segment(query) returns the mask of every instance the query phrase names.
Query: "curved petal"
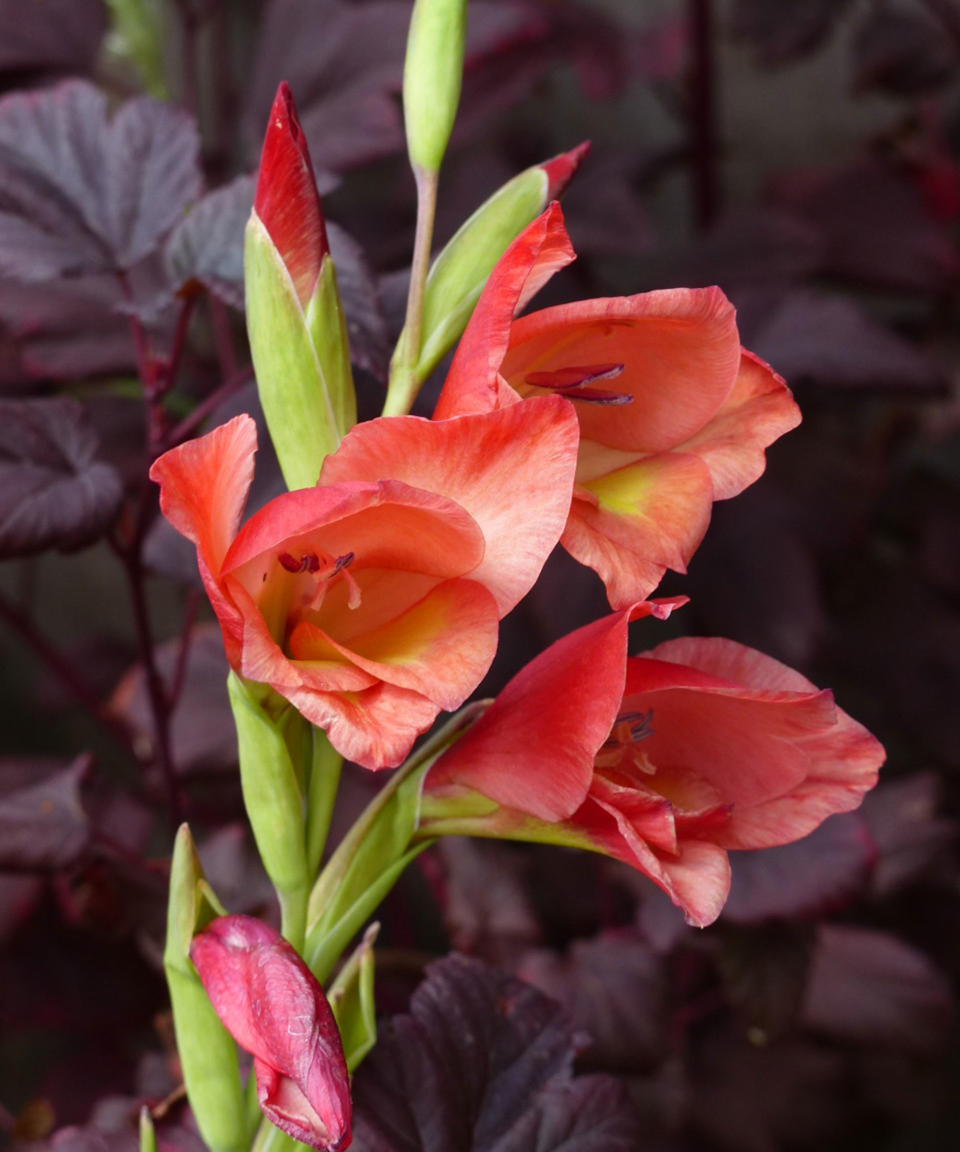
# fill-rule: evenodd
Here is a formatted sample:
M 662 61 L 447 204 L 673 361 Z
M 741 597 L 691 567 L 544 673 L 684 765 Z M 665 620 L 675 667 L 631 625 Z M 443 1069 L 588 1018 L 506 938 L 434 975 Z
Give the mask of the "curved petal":
M 235 666 L 239 657 L 241 618 L 235 606 L 224 593 L 221 576 L 223 561 L 236 535 L 252 481 L 257 443 L 256 424 L 248 415 L 240 415 L 203 436 L 186 442 L 160 456 L 150 468 L 149 477 L 160 485 L 160 506 L 163 514 L 176 530 L 196 545 L 201 576 L 212 605 L 222 627 L 228 659 Z
M 484 414 L 432 422 L 416 417 L 390 417 L 359 424 L 347 435 L 337 452 L 324 461 L 320 484 L 359 483 L 387 475 L 414 487 L 437 493 L 463 507 L 481 528 L 487 551 L 469 577 L 485 585 L 495 597 L 502 617 L 530 589 L 561 533 L 569 509 L 578 440 L 576 418 L 569 403 L 555 396 L 542 398 Z
M 678 842 L 676 854 L 667 855 L 654 851 L 625 814 L 616 807 L 592 794 L 571 821 L 600 850 L 618 859 L 642 872 L 662 889 L 676 905 L 682 908 L 688 924 L 704 928 L 718 917 L 729 893 L 730 867 L 726 851 L 712 842 L 691 840 Z
M 554 202 L 512 242 L 493 270 L 460 341 L 433 415 L 435 421 L 465 414 L 490 411 L 498 406 L 497 374 L 508 345 L 512 318 L 557 271 L 575 259 L 559 205 Z
M 377 481 L 330 484 L 288 492 L 271 501 L 244 525 L 223 563 L 223 574 L 236 573 L 250 590 L 259 589 L 263 575 L 275 568 L 277 554 L 283 550 L 295 556 L 318 548 L 331 556 L 354 553 L 352 568 L 375 567 L 425 573 L 444 578 L 465 575 L 482 561 L 485 546 L 482 533 L 470 515 L 445 495 L 417 489 L 394 478 Z
M 481 793 L 499 804 L 549 822 L 566 819 L 585 799 L 593 774 L 594 757 L 609 734 L 621 700 L 629 611 L 604 617 L 558 640 L 532 661 L 509 682 L 485 714 L 431 769 L 424 785 L 428 791 L 460 786 Z
M 713 493 L 708 471 L 701 460 L 693 455 L 667 453 L 639 460 L 577 487 L 561 543 L 579 562 L 595 570 L 605 583 L 611 607 L 620 608 L 650 594 L 668 567 L 682 573 L 709 525 Z
M 444 710 L 455 710 L 475 688 L 489 667 L 497 648 L 498 620 L 496 604 L 487 589 L 469 580 L 450 580 L 436 586 L 427 596 L 387 623 L 366 634 L 354 637 L 348 647 L 306 620 L 297 625 L 290 636 L 289 649 L 297 662 L 345 659 L 376 680 L 417 691 Z
M 439 712 L 438 706 L 417 692 L 390 684 L 379 683 L 360 692 L 327 693 L 293 690 L 284 694 L 305 718 L 325 731 L 333 747 L 345 758 L 371 770 L 396 767 L 406 758 L 416 738 L 432 724 Z
M 733 388 L 740 363 L 740 346 L 733 306 L 718 287 L 703 289 L 669 289 L 627 297 L 589 300 L 542 310 L 517 319 L 511 328 L 510 345 L 499 371 L 521 395 L 538 394 L 525 381 L 530 374 L 555 372 L 578 366 L 605 365 L 624 366 L 610 387 L 633 398 L 629 404 L 608 406 L 585 403 L 576 405 L 583 437 L 614 448 L 650 453 L 671 449 L 697 433 L 715 415 Z
M 715 500 L 727 499 L 738 494 L 762 475 L 766 463 L 764 449 L 801 422 L 800 411 L 783 379 L 764 362 L 746 350 L 742 351 L 739 373 L 733 390 L 707 425 L 680 447 L 683 452 L 695 452 L 707 464 L 713 483 Z

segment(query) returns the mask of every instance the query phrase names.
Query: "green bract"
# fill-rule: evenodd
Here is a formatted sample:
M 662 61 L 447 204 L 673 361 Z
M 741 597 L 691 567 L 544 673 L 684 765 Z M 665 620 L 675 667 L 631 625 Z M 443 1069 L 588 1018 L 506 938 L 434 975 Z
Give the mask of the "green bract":
M 244 259 L 247 325 L 260 400 L 285 481 L 291 490 L 315 485 L 324 457 L 336 450 L 345 432 L 356 422 L 356 408 L 345 319 L 338 292 L 335 269 L 329 254 L 324 256 L 312 297 L 302 310 L 292 280 L 266 228 L 254 212 L 247 224 Z
M 177 832 L 171 866 L 164 966 L 171 1000 L 176 1038 L 188 1098 L 201 1134 L 211 1152 L 240 1152 L 249 1146 L 236 1044 L 218 1019 L 188 955 L 194 933 L 224 911 L 206 881 L 186 823 Z

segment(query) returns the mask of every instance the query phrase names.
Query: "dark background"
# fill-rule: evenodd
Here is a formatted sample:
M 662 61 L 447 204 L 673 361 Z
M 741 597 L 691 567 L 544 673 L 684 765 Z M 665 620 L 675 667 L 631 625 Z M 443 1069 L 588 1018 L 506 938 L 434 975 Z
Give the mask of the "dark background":
M 669 623 L 637 626 L 634 651 L 680 632 L 730 636 L 800 668 L 878 735 L 889 750 L 881 784 L 859 813 L 834 818 L 802 845 L 736 859 L 732 901 L 714 928 L 694 932 L 643 878 L 601 858 L 508 845 L 451 841 L 421 859 L 384 910 L 377 980 L 385 1011 L 402 1012 L 428 961 L 454 947 L 528 980 L 561 1001 L 593 1042 L 580 1050 L 575 1070 L 615 1077 L 637 1120 L 637 1147 L 659 1150 L 934 1150 L 951 1146 L 958 1054 L 953 1002 L 960 965 L 960 887 L 955 840 L 960 709 L 960 445 L 957 222 L 960 217 L 960 6 L 953 0 L 535 0 L 471 4 L 468 65 L 458 127 L 441 177 L 438 242 L 512 174 L 590 137 L 594 148 L 563 202 L 578 261 L 549 285 L 540 302 L 718 282 L 737 304 L 742 341 L 786 376 L 805 414 L 802 426 L 771 449 L 765 478 L 734 501 L 715 506 L 713 524 L 686 577 L 670 575 L 660 590 L 693 598 Z M 159 961 L 171 827 L 188 816 L 213 885 L 231 910 L 273 914 L 243 829 L 220 641 L 198 586 L 191 551 L 158 524 L 146 470 L 163 436 L 254 407 L 237 278 L 250 186 L 263 126 L 278 80 L 290 82 L 319 174 L 349 316 L 362 414 L 378 413 L 387 358 L 400 326 L 415 207 L 398 106 L 407 5 L 403 0 L 181 0 L 105 5 L 98 0 L 0 1 L 0 224 L 0 306 L 0 942 L 0 1130 L 16 1146 L 44 1140 L 63 1125 L 88 1125 L 71 1140 L 130 1143 L 137 1104 L 165 1101 L 162 1141 L 191 1143 L 175 1093 L 178 1073 Z M 146 92 L 186 110 L 175 122 L 137 105 L 175 185 L 138 205 L 148 239 L 135 253 L 93 235 L 88 192 L 56 163 L 25 198 L 2 134 L 17 93 L 58 84 L 79 76 L 108 94 L 111 110 Z M 605 610 L 597 579 L 559 554 L 508 623 L 486 694 L 550 640 Z M 74 132 L 99 141 L 118 187 L 140 161 L 97 121 L 91 90 L 81 89 Z M 340 826 L 375 786 L 366 773 L 346 773 Z M 275 465 L 260 451 L 257 500 L 278 489 Z M 42 251 L 23 228 L 32 215 L 56 240 Z M 197 202 L 194 230 L 173 239 L 186 208 Z

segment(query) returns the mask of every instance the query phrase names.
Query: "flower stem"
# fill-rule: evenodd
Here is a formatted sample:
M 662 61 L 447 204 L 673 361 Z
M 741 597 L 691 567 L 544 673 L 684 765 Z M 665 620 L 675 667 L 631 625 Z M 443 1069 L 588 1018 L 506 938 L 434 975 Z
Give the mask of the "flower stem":
M 414 166 L 417 189 L 417 219 L 405 324 L 391 365 L 390 378 L 383 416 L 409 414 L 421 382 L 416 372 L 421 346 L 423 313 L 426 282 L 429 268 L 437 199 L 438 173 Z

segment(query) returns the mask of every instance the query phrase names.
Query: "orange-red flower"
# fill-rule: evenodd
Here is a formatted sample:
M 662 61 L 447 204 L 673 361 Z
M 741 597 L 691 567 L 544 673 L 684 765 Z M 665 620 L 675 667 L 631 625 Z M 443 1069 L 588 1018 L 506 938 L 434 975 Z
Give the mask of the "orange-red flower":
M 201 575 L 221 626 L 229 664 L 246 679 L 268 684 L 320 728 L 343 755 L 373 769 L 398 764 L 441 709 L 458 708 L 486 672 L 496 649 L 499 619 L 529 590 L 562 530 L 571 492 L 577 441 L 576 419 L 567 401 L 546 396 L 533 405 L 438 423 L 414 417 L 379 419 L 356 426 L 324 464 L 318 486 L 281 494 L 239 527 L 253 472 L 257 429 L 246 415 L 168 452 L 155 462 L 150 475 L 161 484 L 161 509 L 176 529 L 196 544 Z
M 259 1103 L 264 1114 L 281 1130 L 323 1152 L 341 1152 L 351 1144 L 351 1107 L 348 1074 L 340 1035 L 323 990 L 294 949 L 269 926 L 249 916 L 235 915 L 216 919 L 194 939 L 189 953 L 217 1015 L 236 1041 L 253 1055 Z
M 516 676 L 472 729 L 431 768 L 424 785 L 421 834 L 464 833 L 565 844 L 595 850 L 625 861 L 655 880 L 695 925 L 706 925 L 718 916 L 730 887 L 727 849 L 754 849 L 787 843 L 806 835 L 831 814 L 855 808 L 875 781 L 885 753 L 876 739 L 803 676 L 753 649 L 724 639 L 669 640 L 641 657 L 626 659 L 628 610 L 591 623 L 551 646 Z
M 741 349 L 732 305 L 718 288 L 665 290 L 618 298 L 589 300 L 514 317 L 548 278 L 574 258 L 559 206 L 554 204 L 515 240 L 493 272 L 458 348 L 433 418 L 497 409 L 551 391 L 575 401 L 581 433 L 575 492 L 562 543 L 581 562 L 595 569 L 605 582 L 611 606 L 619 609 L 650 594 L 667 568 L 683 572 L 706 530 L 713 501 L 734 496 L 759 477 L 765 467 L 764 448 L 799 422 L 799 413 L 784 382 L 762 361 Z

